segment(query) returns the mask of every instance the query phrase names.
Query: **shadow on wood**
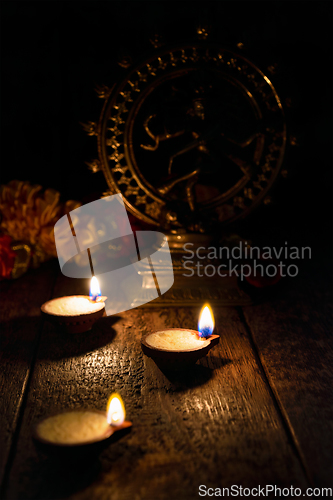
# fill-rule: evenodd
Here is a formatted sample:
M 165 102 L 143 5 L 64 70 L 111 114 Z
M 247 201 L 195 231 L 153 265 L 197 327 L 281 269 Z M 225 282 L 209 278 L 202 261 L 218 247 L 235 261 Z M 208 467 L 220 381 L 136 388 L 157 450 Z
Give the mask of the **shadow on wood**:
M 76 492 L 84 489 L 97 480 L 103 470 L 99 456 L 101 453 L 106 452 L 109 457 L 108 461 L 104 456 L 103 463 L 107 462 L 107 468 L 112 467 L 112 463 L 115 459 L 110 448 L 131 432 L 131 428 L 127 428 L 113 434 L 108 440 L 101 442 L 101 446 L 92 454 L 83 453 L 81 456 L 76 450 L 73 454 L 69 453 L 67 459 L 65 455 L 47 454 L 38 446 L 36 447 L 38 451 L 38 457 L 35 464 L 36 471 L 43 476 L 44 480 L 43 484 L 45 489 L 41 494 L 41 498 L 48 500 L 53 500 L 66 498 Z M 118 453 L 121 453 L 121 442 L 116 447 Z
M 53 458 L 47 457 L 39 457 L 34 465 L 35 474 L 42 476 L 44 478 L 42 491 L 38 492 L 44 500 L 52 500 L 65 498 L 78 491 L 85 489 L 97 479 L 101 471 L 101 464 L 97 456 L 94 460 L 90 460 L 85 463 L 81 461 L 77 462 L 73 461 L 71 463 L 58 461 Z
M 203 366 L 202 364 L 196 364 L 188 366 L 183 370 L 179 370 L 177 371 L 164 368 L 157 365 L 156 366 L 173 385 L 175 392 L 185 391 L 190 388 L 198 387 L 203 385 L 209 381 L 212 378 L 214 370 L 207 366 Z M 222 367 L 231 361 L 226 359 L 217 358 L 220 364 L 220 367 Z
M 38 333 L 40 326 L 40 317 L 20 317 L 7 321 L 1 322 L 1 362 L 12 362 L 16 364 L 25 363 L 32 355 L 32 350 L 37 344 L 36 334 Z M 1 371 L 6 374 L 5 368 Z
M 83 333 L 73 334 L 66 333 L 56 328 L 56 326 L 48 323 L 44 329 L 43 335 L 48 336 L 47 349 L 40 349 L 39 358 L 53 360 L 73 357 L 88 353 L 92 351 L 105 346 L 113 341 L 116 336 L 116 332 L 113 326 L 120 318 L 116 316 L 100 318 L 89 331 Z

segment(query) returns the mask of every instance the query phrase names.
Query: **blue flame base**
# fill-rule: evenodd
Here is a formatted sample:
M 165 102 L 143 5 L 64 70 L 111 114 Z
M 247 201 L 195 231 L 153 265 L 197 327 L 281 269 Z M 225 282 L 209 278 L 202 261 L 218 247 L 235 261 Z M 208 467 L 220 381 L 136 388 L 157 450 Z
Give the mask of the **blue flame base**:
M 200 337 L 205 338 L 207 338 L 211 336 L 212 334 L 212 329 L 209 327 L 204 327 L 199 333 Z
M 94 301 L 95 303 L 100 296 L 101 298 L 101 292 L 100 294 L 94 295 L 90 294 L 90 300 Z

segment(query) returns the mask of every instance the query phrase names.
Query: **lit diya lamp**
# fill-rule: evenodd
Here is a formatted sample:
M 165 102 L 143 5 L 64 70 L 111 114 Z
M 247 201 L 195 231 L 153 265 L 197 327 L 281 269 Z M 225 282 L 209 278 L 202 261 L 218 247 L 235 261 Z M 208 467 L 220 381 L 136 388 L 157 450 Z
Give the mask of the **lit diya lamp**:
M 48 417 L 40 422 L 34 427 L 33 434 L 36 443 L 42 450 L 52 454 L 59 454 L 63 456 L 81 455 L 82 453 L 86 456 L 88 454 L 100 451 L 111 443 L 110 437 L 116 432 L 125 430 L 132 426 L 131 422 L 125 420 L 126 413 L 124 404 L 119 394 L 113 393 L 108 400 L 107 409 L 106 413 L 97 410 L 87 409 L 69 411 Z M 120 432 L 118 437 L 122 437 Z
M 203 306 L 199 318 L 198 331 L 194 330 L 177 328 L 167 329 L 148 334 L 141 341 L 143 352 L 154 360 L 160 366 L 164 368 L 180 369 L 185 368 L 188 364 L 193 364 L 201 358 L 207 355 L 210 349 L 218 343 L 219 339 L 219 335 L 213 335 L 214 325 L 214 319 L 213 312 L 208 304 Z
M 50 300 L 41 306 L 41 310 L 43 314 L 49 321 L 54 323 L 68 333 L 81 333 L 91 329 L 94 323 L 101 317 L 105 315 L 105 301 L 107 297 L 101 295 L 101 292 L 97 278 L 94 275 L 91 280 L 90 292 L 89 296 L 80 295 L 66 296 Z

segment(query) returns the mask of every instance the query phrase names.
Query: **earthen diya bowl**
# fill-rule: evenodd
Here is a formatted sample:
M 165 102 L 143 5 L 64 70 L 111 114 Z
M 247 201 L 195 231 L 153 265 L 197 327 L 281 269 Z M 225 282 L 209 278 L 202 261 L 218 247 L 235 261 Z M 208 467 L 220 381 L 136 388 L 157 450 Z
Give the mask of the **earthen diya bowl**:
M 187 329 L 175 328 L 173 329 L 165 329 L 150 333 L 144 336 L 141 340 L 142 351 L 156 363 L 159 367 L 164 369 L 179 370 L 187 369 L 190 366 L 195 364 L 200 359 L 206 356 L 213 347 L 218 344 L 220 336 L 216 335 L 211 335 L 210 337 L 202 339 L 203 347 L 199 346 L 191 349 L 169 350 L 164 348 L 154 347 L 147 342 L 148 337 L 159 332 L 165 332 L 180 331 L 189 332 L 196 336 L 197 339 L 200 339 L 198 331 Z
M 60 330 L 71 334 L 82 333 L 90 330 L 95 322 L 101 317 L 106 315 L 105 310 L 105 304 L 103 300 L 96 303 L 100 306 L 100 307 L 93 311 L 87 312 L 81 312 L 77 314 L 63 314 L 52 311 L 57 301 L 75 298 L 83 298 L 89 300 L 89 296 L 79 295 L 72 296 L 62 297 L 45 302 L 41 307 L 42 315 L 50 322 L 56 325 Z M 106 301 L 106 296 L 102 298 Z
M 131 430 L 132 423 L 128 421 L 124 421 L 120 426 L 110 426 L 99 435 L 88 441 L 72 443 L 67 443 L 55 442 L 40 435 L 39 426 L 48 418 L 57 415 L 50 415 L 50 416 L 37 422 L 33 427 L 32 436 L 37 449 L 49 457 L 62 461 L 66 464 L 70 461 L 87 461 L 95 458 L 112 443 L 117 441 Z M 62 413 L 73 413 L 84 412 L 95 413 L 106 417 L 105 412 L 92 409 L 67 411 Z

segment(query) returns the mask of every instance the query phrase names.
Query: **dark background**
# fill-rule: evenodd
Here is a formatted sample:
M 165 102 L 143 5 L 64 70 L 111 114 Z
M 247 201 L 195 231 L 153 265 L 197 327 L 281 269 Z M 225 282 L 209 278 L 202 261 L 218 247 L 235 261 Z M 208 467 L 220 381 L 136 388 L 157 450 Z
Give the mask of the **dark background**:
M 298 146 L 288 148 L 284 165 L 290 173 L 289 178 L 278 183 L 275 192 L 275 204 L 261 208 L 237 229 L 258 239 L 312 245 L 325 251 L 331 243 L 332 153 L 332 2 L 203 2 L 127 1 L 117 2 L 45 1 L 4 1 L 1 9 L 1 183 L 15 179 L 26 180 L 59 190 L 64 200 L 75 199 L 85 202 L 99 197 L 108 187 L 102 173 L 91 174 L 84 162 L 97 157 L 97 140 L 86 136 L 79 123 L 98 119 L 102 104 L 94 92 L 96 84 L 111 84 L 125 72 L 116 63 L 123 53 L 130 53 L 134 59 L 152 49 L 149 39 L 154 31 L 162 33 L 168 43 L 194 38 L 198 24 L 206 23 L 212 26 L 212 37 L 233 49 L 239 41 L 244 43 L 244 54 L 266 72 L 267 66 L 278 62 L 278 72 L 271 78 L 286 109 L 289 135 L 297 138 Z

